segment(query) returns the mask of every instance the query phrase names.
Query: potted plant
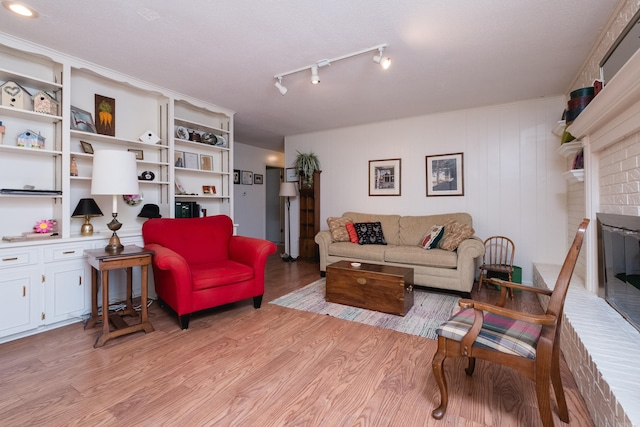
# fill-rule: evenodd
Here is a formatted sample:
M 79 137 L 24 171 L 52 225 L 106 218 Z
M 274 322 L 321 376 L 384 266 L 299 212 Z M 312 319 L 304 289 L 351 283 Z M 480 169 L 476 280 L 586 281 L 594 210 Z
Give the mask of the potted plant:
M 313 185 L 313 175 L 316 170 L 320 170 L 320 162 L 316 154 L 312 152 L 307 154 L 303 154 L 298 151 L 298 156 L 297 156 L 294 164 L 296 171 L 301 178 L 301 188 L 311 188 Z

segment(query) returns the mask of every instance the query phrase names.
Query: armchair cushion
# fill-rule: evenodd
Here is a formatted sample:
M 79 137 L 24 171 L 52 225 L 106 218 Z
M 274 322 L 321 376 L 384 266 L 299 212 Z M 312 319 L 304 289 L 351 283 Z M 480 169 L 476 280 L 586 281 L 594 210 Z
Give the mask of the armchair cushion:
M 237 262 L 228 260 L 218 262 L 215 266 L 208 264 L 190 265 L 193 291 L 217 287 L 239 282 L 247 281 L 254 277 L 254 272 L 253 268 Z

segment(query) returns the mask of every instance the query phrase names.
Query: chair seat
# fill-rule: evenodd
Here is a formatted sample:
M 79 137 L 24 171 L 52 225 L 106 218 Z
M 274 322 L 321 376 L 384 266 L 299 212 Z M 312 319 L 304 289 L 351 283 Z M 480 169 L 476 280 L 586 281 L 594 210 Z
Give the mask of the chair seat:
M 532 359 L 536 359 L 536 347 L 541 331 L 541 326 L 515 320 L 484 311 L 484 321 L 480 332 L 473 345 Z M 474 309 L 464 309 L 454 315 L 437 329 L 437 334 L 456 341 L 461 341 L 472 325 L 474 320 Z
M 217 261 L 215 265 L 207 264 L 192 265 L 191 269 L 193 288 L 194 291 L 227 285 L 252 279 L 254 275 L 254 268 L 231 260 L 225 260 L 223 261 Z
M 479 267 L 487 271 L 502 273 L 508 274 L 513 272 L 513 266 L 508 265 L 494 264 L 484 264 Z

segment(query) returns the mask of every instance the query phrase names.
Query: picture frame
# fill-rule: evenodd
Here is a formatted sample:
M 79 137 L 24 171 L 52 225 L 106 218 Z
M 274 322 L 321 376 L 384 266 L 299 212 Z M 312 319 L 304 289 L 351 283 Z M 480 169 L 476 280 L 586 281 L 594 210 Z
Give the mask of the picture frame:
M 285 182 L 298 182 L 299 180 L 299 176 L 296 172 L 296 168 L 286 168 L 285 171 Z
M 97 133 L 109 136 L 115 136 L 115 127 L 116 123 L 115 120 L 116 116 L 115 105 L 115 99 L 100 95 L 95 94 L 94 100 L 95 104 L 96 129 Z
M 374 160 L 369 161 L 369 196 L 401 196 L 401 158 L 392 159 Z
M 254 180 L 254 184 L 261 185 L 263 184 L 263 175 L 261 174 L 254 174 L 253 176 Z
M 203 185 L 202 187 L 204 196 L 205 195 L 209 195 L 213 194 L 212 192 L 212 188 L 211 186 Z
M 205 155 L 201 154 L 200 157 L 200 169 L 204 171 L 212 171 L 213 169 L 213 157 L 210 155 Z
M 180 151 L 175 151 L 174 154 L 174 166 L 178 168 L 184 168 L 185 166 L 184 152 Z
M 84 141 L 80 141 L 81 148 L 84 154 L 94 154 L 94 151 L 92 145 L 89 143 Z
M 253 185 L 253 172 L 251 171 L 244 171 L 244 169 L 241 173 L 242 184 L 245 185 Z
M 464 182 L 463 153 L 446 154 L 426 156 L 426 197 L 439 196 L 464 196 Z
M 190 169 L 199 169 L 198 155 L 197 153 L 185 152 L 184 155 L 185 168 Z
M 233 174 L 233 183 L 236 184 L 240 184 L 240 170 L 238 170 L 234 169 Z
M 134 153 L 135 155 L 136 160 L 143 160 L 144 158 L 144 152 L 143 150 L 135 149 L 128 149 L 128 151 Z
M 93 118 L 90 112 L 83 110 L 74 106 L 71 106 L 71 115 L 70 126 L 72 130 L 76 130 L 81 131 L 92 133 L 96 133 L 96 128 L 94 123 Z

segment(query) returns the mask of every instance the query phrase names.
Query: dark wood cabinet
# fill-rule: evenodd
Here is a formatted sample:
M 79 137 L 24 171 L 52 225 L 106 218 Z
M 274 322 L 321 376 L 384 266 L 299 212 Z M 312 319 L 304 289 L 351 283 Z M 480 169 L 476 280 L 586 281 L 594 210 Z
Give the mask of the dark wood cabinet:
M 320 230 L 320 171 L 315 171 L 313 177 L 313 184 L 311 188 L 305 188 L 301 185 L 299 202 L 300 210 L 299 260 L 319 262 L 319 249 L 314 240 L 315 236 Z

